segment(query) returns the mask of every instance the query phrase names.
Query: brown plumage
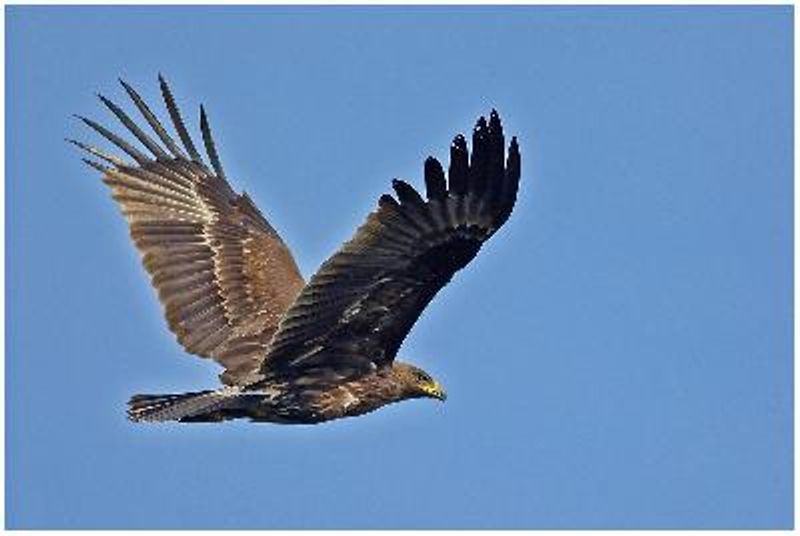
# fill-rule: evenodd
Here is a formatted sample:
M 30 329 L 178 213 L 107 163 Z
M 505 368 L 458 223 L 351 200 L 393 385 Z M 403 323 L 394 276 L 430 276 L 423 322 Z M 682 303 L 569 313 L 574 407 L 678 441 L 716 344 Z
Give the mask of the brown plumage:
M 106 164 L 93 160 L 84 161 L 102 173 L 129 224 L 131 236 L 163 304 L 169 327 L 187 352 L 213 359 L 224 367 L 221 389 L 174 395 L 135 395 L 129 403 L 128 416 L 135 421 L 211 422 L 236 418 L 282 423 L 314 423 L 368 412 L 390 403 L 418 397 L 445 399 L 444 391 L 425 371 L 394 359 L 404 339 L 430 300 L 505 222 L 514 207 L 520 174 L 520 157 L 515 137 L 506 150 L 500 118 L 493 110 L 488 122 L 481 117 L 474 129 L 471 158 L 464 138 L 458 135 L 451 144 L 448 177 L 437 160 L 429 157 L 423 168 L 427 200 L 405 181 L 393 180 L 396 198 L 386 193 L 353 236 L 305 283 L 287 246 L 246 194 L 233 191 L 222 168 L 204 108 L 200 114 L 201 135 L 212 168 L 206 166 L 188 133 L 167 83 L 159 76 L 163 100 L 182 147 L 171 136 L 135 90 L 122 81 L 125 90 L 161 144 L 139 127 L 121 108 L 101 95 L 100 99 L 151 155 L 147 154 L 92 120 L 79 118 L 133 159 L 130 163 L 81 142 L 68 140 Z

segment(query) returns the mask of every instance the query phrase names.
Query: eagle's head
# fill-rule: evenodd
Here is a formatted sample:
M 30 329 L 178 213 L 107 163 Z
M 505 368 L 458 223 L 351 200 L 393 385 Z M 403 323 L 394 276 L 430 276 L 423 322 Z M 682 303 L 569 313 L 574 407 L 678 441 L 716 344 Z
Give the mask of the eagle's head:
M 411 364 L 397 361 L 396 360 L 393 367 L 393 372 L 396 378 L 402 383 L 405 392 L 406 398 L 433 398 L 444 402 L 448 396 L 439 382 L 434 379 L 425 371 Z

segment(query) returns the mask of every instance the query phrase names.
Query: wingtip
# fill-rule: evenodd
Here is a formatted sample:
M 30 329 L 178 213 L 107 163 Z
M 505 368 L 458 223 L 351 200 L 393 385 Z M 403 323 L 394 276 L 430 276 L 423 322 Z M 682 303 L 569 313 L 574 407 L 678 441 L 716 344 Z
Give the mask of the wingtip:
M 93 153 L 93 149 L 95 152 L 97 150 L 84 143 L 72 138 L 66 138 L 65 136 L 64 141 L 82 150 L 93 154 L 97 155 L 96 152 Z
M 418 192 L 408 182 L 397 178 L 392 180 L 392 186 L 401 204 L 406 205 L 410 204 L 413 205 L 418 205 L 424 202 Z
M 86 158 L 81 158 L 81 161 L 90 167 L 102 173 L 108 173 L 108 168 L 97 162 Z
M 95 92 L 95 96 L 107 107 L 112 109 L 114 108 L 114 104 L 106 97 L 101 93 L 99 92 Z
M 441 200 L 447 197 L 447 189 L 445 176 L 443 168 L 440 162 L 431 155 L 424 161 L 424 177 L 426 189 L 426 194 L 429 200 L 437 199 Z
M 436 158 L 432 156 L 428 156 L 424 163 L 424 171 L 425 177 L 435 176 L 440 177 L 438 176 L 444 177 L 443 167 L 440 161 Z
M 507 161 L 507 165 L 514 168 L 518 168 L 520 160 L 520 154 L 518 142 L 516 135 L 511 140 L 509 147 Z
M 493 107 L 490 114 L 489 129 L 495 132 L 502 132 L 502 122 L 498 113 Z
M 130 94 L 133 90 L 133 89 L 123 78 L 119 77 L 118 76 L 118 81 L 126 91 Z
M 126 92 L 129 97 L 136 103 L 137 100 L 141 100 L 141 98 L 136 90 L 129 84 L 125 80 L 120 77 L 118 81 L 122 86 Z
M 397 207 L 398 203 L 392 195 L 388 194 L 382 194 L 379 199 L 378 203 L 379 207 L 383 207 L 388 206 Z
M 158 79 L 160 88 L 161 88 L 162 92 L 170 93 L 169 87 L 167 82 L 164 76 L 159 71 L 158 75 Z
M 461 150 L 466 150 L 466 140 L 462 133 L 455 136 L 451 145 L 454 148 Z

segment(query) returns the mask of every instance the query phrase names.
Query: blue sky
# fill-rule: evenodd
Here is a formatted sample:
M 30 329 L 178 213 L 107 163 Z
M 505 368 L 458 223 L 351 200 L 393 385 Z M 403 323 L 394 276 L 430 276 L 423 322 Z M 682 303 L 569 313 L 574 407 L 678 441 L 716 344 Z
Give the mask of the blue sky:
M 11 528 L 785 528 L 792 524 L 792 7 L 643 8 L 126 8 L 7 7 L 6 166 L 6 523 Z M 199 103 L 207 105 L 224 165 L 236 188 L 245 188 L 292 247 L 306 277 L 345 240 L 398 175 L 420 186 L 423 159 L 429 154 L 445 158 L 452 135 L 470 130 L 477 116 L 497 106 L 509 134 L 520 136 L 524 181 L 516 209 L 508 224 L 433 302 L 401 349 L 401 356 L 426 368 L 448 388 L 448 402 L 411 401 L 362 417 L 310 428 L 247 424 L 140 426 L 125 421 L 124 403 L 132 393 L 195 390 L 214 386 L 217 367 L 185 355 L 169 333 L 117 209 L 96 176 L 62 137 L 98 140 L 69 115 L 75 112 L 115 124 L 93 95 L 96 90 L 122 102 L 121 75 L 161 111 L 155 75 L 165 73 L 195 133 Z

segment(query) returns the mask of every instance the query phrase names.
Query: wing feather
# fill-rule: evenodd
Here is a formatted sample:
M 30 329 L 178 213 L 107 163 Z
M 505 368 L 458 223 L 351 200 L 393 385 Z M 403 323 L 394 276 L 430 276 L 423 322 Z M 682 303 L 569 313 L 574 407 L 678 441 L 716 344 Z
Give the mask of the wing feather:
M 119 81 L 137 108 L 153 130 L 167 147 L 174 157 L 179 158 L 185 158 L 185 155 L 174 141 L 169 135 L 158 119 L 138 93 L 128 84 L 124 81 L 120 79 Z
M 213 138 L 205 109 L 201 104 L 200 111 L 200 124 L 202 136 L 207 153 L 214 169 L 218 177 L 222 179 L 226 179 L 225 174 L 216 149 L 215 143 Z
M 98 94 L 99 98 L 103 103 L 123 124 L 152 154 L 158 158 L 169 158 L 166 152 L 141 129 L 135 123 L 120 107 L 102 95 Z
M 164 101 L 169 115 L 184 147 L 189 154 L 193 162 L 202 165 L 202 159 L 195 146 L 186 128 L 178 108 L 171 91 L 166 81 L 163 76 L 159 74 L 158 78 L 162 95 Z
M 393 361 L 402 342 L 423 310 L 440 289 L 477 254 L 482 245 L 503 225 L 514 206 L 520 173 L 518 146 L 513 138 L 505 161 L 505 143 L 499 116 L 493 111 L 488 122 L 482 117 L 478 122 L 473 137 L 474 150 L 471 159 L 463 136 L 457 136 L 451 146 L 451 159 L 446 182 L 440 163 L 430 157 L 425 163 L 424 172 L 427 200 L 404 181 L 392 181 L 398 199 L 386 194 L 380 197 L 377 208 L 357 230 L 354 236 L 320 267 L 282 319 L 263 363 L 263 373 L 296 373 L 298 368 L 338 364 L 344 355 L 365 357 L 379 367 Z
M 95 121 L 81 117 L 82 121 L 133 159 L 134 165 L 80 141 L 66 140 L 90 154 L 107 162 L 109 167 L 90 160 L 84 160 L 103 174 L 103 178 L 128 221 L 132 240 L 142 255 L 143 263 L 163 305 L 168 326 L 186 350 L 202 357 L 212 358 L 225 367 L 222 381 L 231 384 L 247 383 L 258 370 L 280 318 L 298 294 L 304 283 L 289 249 L 246 194 L 236 194 L 226 181 L 205 111 L 201 109 L 201 128 L 203 141 L 214 172 L 206 167 L 187 130 L 170 89 L 163 77 L 159 76 L 160 87 L 168 113 L 188 155 L 181 150 L 145 102 L 131 86 L 120 80 L 126 92 L 164 147 L 139 127 L 121 107 L 101 95 L 102 102 L 154 157 L 149 157 L 130 143 Z

